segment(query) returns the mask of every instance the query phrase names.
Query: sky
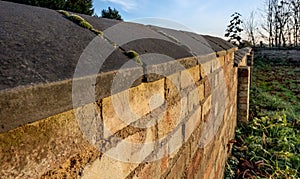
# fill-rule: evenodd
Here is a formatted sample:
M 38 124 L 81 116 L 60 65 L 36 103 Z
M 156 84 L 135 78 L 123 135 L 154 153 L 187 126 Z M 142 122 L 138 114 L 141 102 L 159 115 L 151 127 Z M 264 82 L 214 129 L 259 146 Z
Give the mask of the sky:
M 263 0 L 187 0 L 93 0 L 94 10 L 97 15 L 101 15 L 102 9 L 107 9 L 109 6 L 118 10 L 124 21 L 128 21 L 161 26 L 181 30 L 186 30 L 195 32 L 201 34 L 214 35 L 212 36 L 224 37 L 226 27 L 229 23 L 231 15 L 235 12 L 239 12 L 243 18 L 247 18 L 252 10 L 259 13 L 263 6 Z

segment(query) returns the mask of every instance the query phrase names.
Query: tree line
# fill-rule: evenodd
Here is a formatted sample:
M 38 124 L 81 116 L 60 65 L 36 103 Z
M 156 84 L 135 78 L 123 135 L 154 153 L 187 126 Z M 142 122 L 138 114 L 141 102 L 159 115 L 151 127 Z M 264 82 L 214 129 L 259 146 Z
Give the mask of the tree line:
M 50 8 L 48 9 L 60 10 L 64 10 L 82 14 L 93 15 L 97 17 L 100 17 L 113 19 L 122 20 L 122 18 L 118 10 L 114 9 L 111 9 L 111 7 L 108 7 L 108 9 L 103 9 L 102 12 L 102 16 L 97 16 L 94 12 L 93 4 L 92 0 L 5 0 L 8 1 L 24 4 L 36 6 Z
M 265 18 L 266 16 L 265 22 L 262 27 L 267 33 L 267 37 L 264 37 L 268 39 L 269 46 L 273 46 L 277 47 L 291 45 L 298 46 L 300 41 L 300 0 L 267 0 L 265 3 L 266 8 L 265 9 Z
M 242 19 L 241 14 L 235 12 L 232 16 L 232 19 L 227 27 L 225 35 L 232 42 L 239 46 L 242 46 L 246 44 L 254 46 L 260 42 L 261 46 L 263 42 L 268 46 L 273 47 L 300 46 L 300 0 L 265 0 L 263 8 L 259 11 L 256 12 L 252 11 L 249 17 Z M 258 19 L 254 16 L 259 13 L 263 19 Z M 239 39 L 243 34 L 246 39 L 244 40 Z M 259 21 L 262 24 L 258 24 Z

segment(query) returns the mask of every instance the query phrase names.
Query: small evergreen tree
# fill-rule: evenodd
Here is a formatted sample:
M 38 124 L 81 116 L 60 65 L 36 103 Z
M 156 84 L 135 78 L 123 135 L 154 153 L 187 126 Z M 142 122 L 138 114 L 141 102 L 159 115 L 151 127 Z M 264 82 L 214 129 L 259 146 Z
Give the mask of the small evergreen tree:
M 241 26 L 243 22 L 241 19 L 241 14 L 240 14 L 236 12 L 230 16 L 233 18 L 230 20 L 230 24 L 228 25 L 226 30 L 225 37 L 229 37 L 229 42 L 233 43 L 235 45 L 240 46 L 238 47 L 243 46 L 241 35 L 241 33 L 243 30 Z
M 117 11 L 114 7 L 113 11 L 109 6 L 108 9 L 108 10 L 103 9 L 102 12 L 102 18 L 106 18 L 120 20 L 122 21 L 123 20 L 120 14 L 119 15 L 119 11 Z

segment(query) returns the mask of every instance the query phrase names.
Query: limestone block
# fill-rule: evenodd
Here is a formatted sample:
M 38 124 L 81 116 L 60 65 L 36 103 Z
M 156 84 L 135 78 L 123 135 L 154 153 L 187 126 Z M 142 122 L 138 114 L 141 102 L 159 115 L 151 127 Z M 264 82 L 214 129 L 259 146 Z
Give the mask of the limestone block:
M 161 160 L 159 160 L 155 161 L 146 163 L 145 164 L 142 169 L 138 172 L 136 172 L 132 178 L 135 179 L 139 179 L 156 178 L 160 178 L 162 173 L 160 166 L 161 164 Z
M 188 115 L 188 109 L 189 111 L 188 104 L 188 97 L 186 96 L 182 96 L 180 100 L 181 108 L 181 113 L 182 117 L 184 117 Z
M 164 103 L 164 79 L 162 79 L 157 81 L 149 83 L 143 83 L 136 87 L 131 88 L 128 90 L 103 99 L 102 106 L 103 110 L 102 111 L 104 126 L 109 133 L 104 136 L 108 136 L 113 134 L 119 130 L 136 121 Z
M 211 101 L 211 94 L 206 100 L 202 106 L 202 120 L 205 120 L 206 123 L 208 121 L 206 121 L 205 117 L 210 110 L 211 108 L 211 104 L 212 106 Z
M 104 153 L 113 158 L 123 162 L 136 163 L 141 163 L 148 156 L 149 156 L 154 149 L 155 143 L 155 136 L 156 136 L 154 128 L 150 128 L 148 129 L 131 135 L 117 143 L 117 145 L 105 151 L 106 152 Z
M 193 112 L 191 112 L 192 114 L 189 119 L 185 122 L 185 128 L 184 132 L 185 132 L 184 136 L 185 138 L 185 142 L 187 142 L 189 138 L 190 138 L 192 134 L 198 127 L 199 125 L 200 127 L 201 119 L 201 107 L 199 107 Z
M 187 159 L 185 153 L 183 152 L 175 163 L 175 164 L 171 170 L 169 174 L 166 178 L 168 179 L 181 178 L 181 177 L 183 174 L 185 170 L 185 160 Z
M 200 72 L 199 65 L 195 66 L 189 69 L 185 70 L 181 72 L 181 88 L 183 89 L 189 86 L 194 85 L 195 85 L 196 82 L 200 80 Z
M 89 165 L 86 166 L 83 170 L 83 174 L 82 179 L 89 179 L 94 178 L 92 179 L 101 178 L 105 179 L 116 178 L 125 178 L 140 164 L 136 163 L 123 162 L 106 155 L 102 155 L 102 157 L 97 159 Z
M 182 129 L 182 125 L 180 125 L 174 130 L 173 130 L 172 134 L 168 135 L 170 136 L 170 138 L 168 142 L 168 152 L 170 157 L 172 158 L 177 154 L 181 147 L 182 147 L 184 138 L 183 139 Z
M 205 93 L 204 89 L 204 85 L 202 82 L 198 87 L 198 93 L 199 101 L 202 102 L 200 101 L 204 100 L 204 91 Z
M 178 124 L 179 125 L 183 117 L 181 113 L 182 107 L 183 106 L 179 103 L 174 104 L 176 105 L 171 106 L 167 106 L 166 110 L 164 114 L 161 118 L 158 119 L 158 125 L 157 123 L 158 129 L 158 138 L 160 139 L 165 137 L 171 134 L 171 133 L 175 128 Z
M 221 56 L 216 59 L 219 61 L 220 66 L 224 66 L 225 62 L 225 56 Z
M 167 77 L 166 78 L 166 99 L 168 104 L 172 104 L 179 101 L 176 100 L 179 100 L 181 96 L 180 81 L 181 78 L 180 73 L 176 73 Z
M 0 133 L 0 176 L 6 178 L 12 177 L 15 178 L 19 177 L 26 178 L 36 178 L 42 175 L 51 175 L 51 172 L 47 173 L 49 171 L 54 171 L 58 169 L 60 165 L 66 164 L 71 172 L 65 171 L 67 176 L 74 175 L 77 177 L 77 173 L 80 167 L 90 160 L 93 161 L 93 156 L 98 155 L 98 151 L 84 138 L 75 118 L 74 111 L 70 110 L 33 123 L 29 124 L 23 126 L 5 133 Z M 66 162 L 71 160 L 76 154 L 79 158 L 73 158 L 77 165 L 71 166 L 71 162 Z
M 212 86 L 210 85 L 212 85 L 208 79 L 207 77 L 204 81 L 204 86 L 205 84 L 204 88 L 205 92 L 204 91 L 205 97 L 207 97 L 211 94 L 211 90 Z
M 194 110 L 194 107 L 199 106 L 200 102 L 199 101 L 198 93 L 198 89 L 196 88 L 194 89 L 188 93 L 188 111 L 191 112 Z

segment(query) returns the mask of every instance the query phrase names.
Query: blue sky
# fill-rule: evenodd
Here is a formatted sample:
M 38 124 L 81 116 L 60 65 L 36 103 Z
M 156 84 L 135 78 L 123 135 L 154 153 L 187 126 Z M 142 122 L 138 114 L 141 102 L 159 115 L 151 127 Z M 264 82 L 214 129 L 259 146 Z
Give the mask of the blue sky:
M 111 0 L 93 0 L 95 11 L 96 14 L 101 15 L 101 10 L 105 9 L 109 6 L 118 10 L 125 21 L 133 21 L 147 24 L 162 25 L 166 27 L 193 31 L 202 34 L 206 34 L 223 37 L 225 32 L 226 27 L 229 23 L 231 14 L 237 11 L 242 14 L 243 17 L 248 17 L 251 11 L 259 11 L 263 6 L 263 0 L 186 0 Z M 157 19 L 164 19 L 161 21 Z

